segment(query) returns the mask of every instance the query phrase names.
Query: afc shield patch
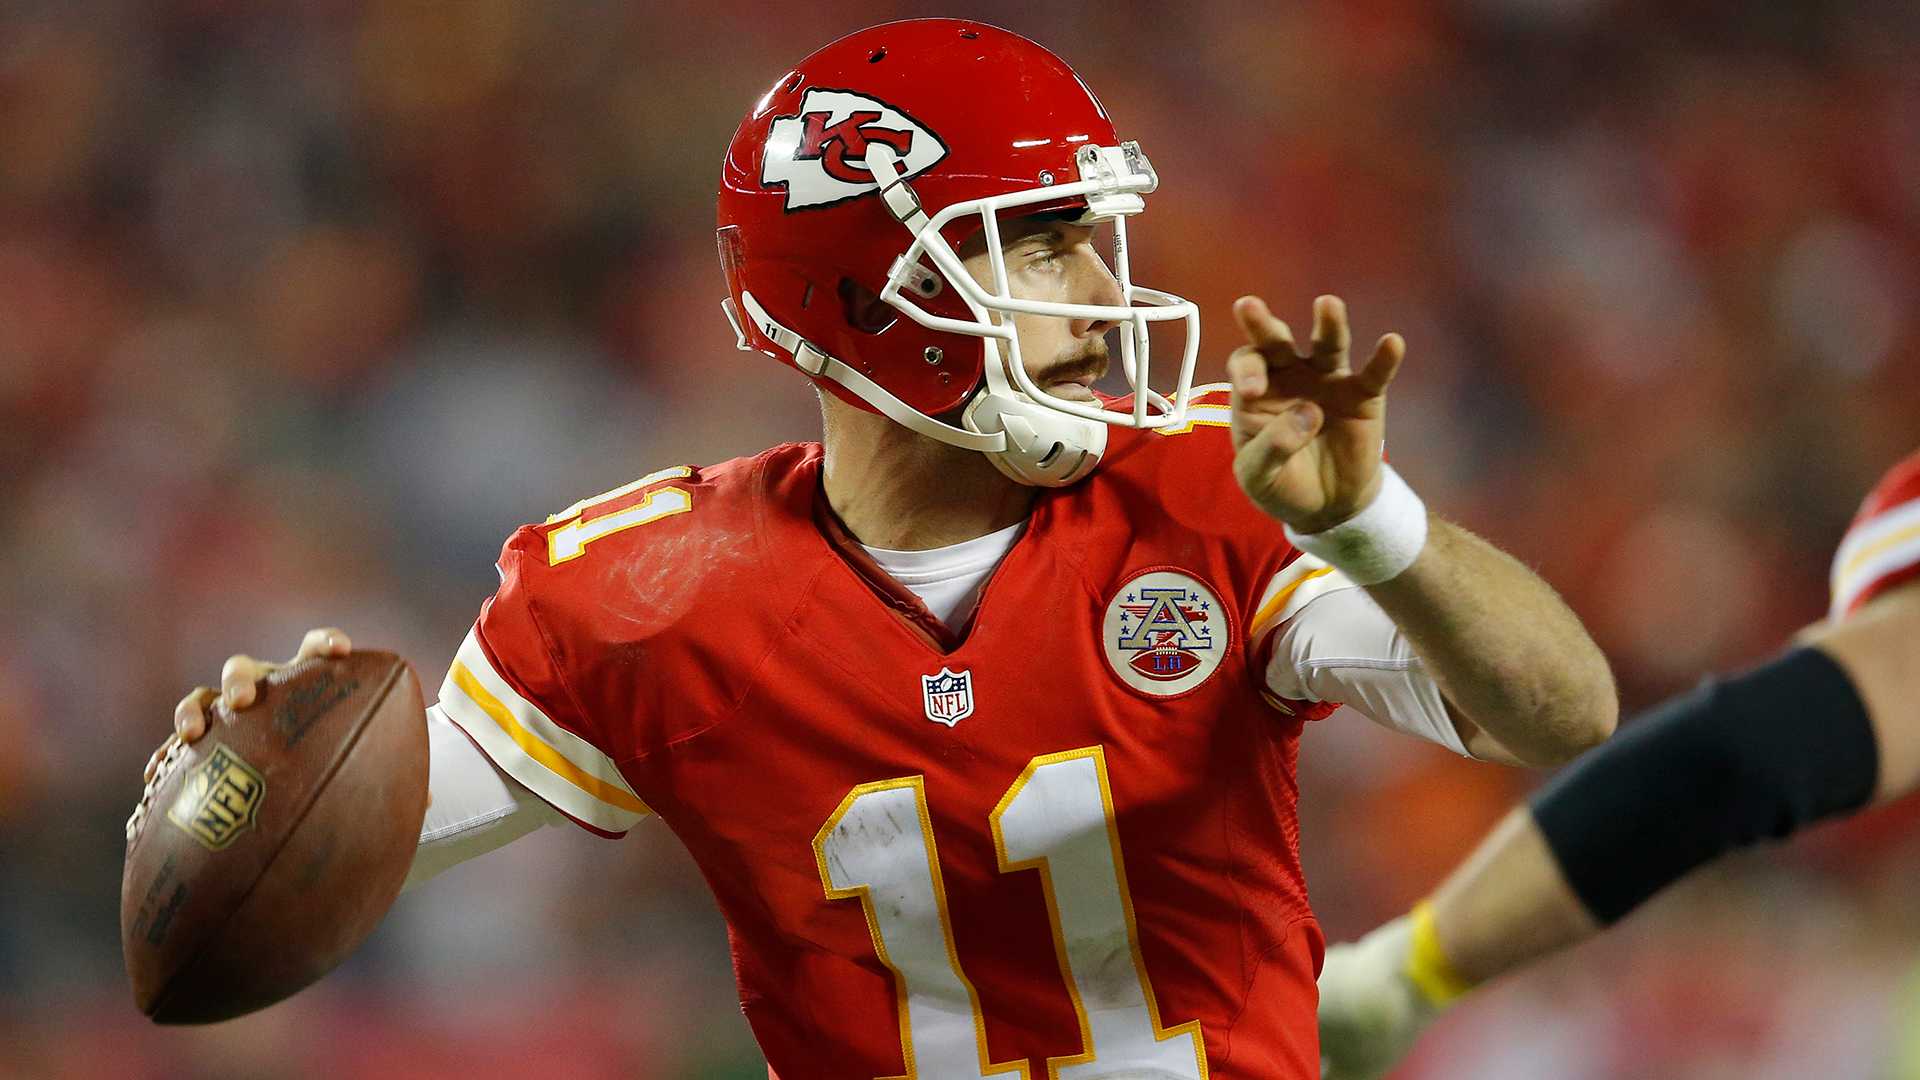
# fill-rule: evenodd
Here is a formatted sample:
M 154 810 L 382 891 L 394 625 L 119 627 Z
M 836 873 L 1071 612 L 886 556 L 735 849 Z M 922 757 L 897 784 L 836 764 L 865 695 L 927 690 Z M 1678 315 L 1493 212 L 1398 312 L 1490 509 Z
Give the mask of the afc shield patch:
M 1156 697 L 1175 697 L 1199 687 L 1222 664 L 1231 642 L 1230 620 L 1217 595 L 1192 575 L 1172 568 L 1144 570 L 1124 583 L 1108 602 L 1102 626 L 1102 647 L 1111 668 L 1122 681 L 1135 690 Z
M 974 712 L 974 696 L 970 670 L 954 671 L 944 666 L 938 674 L 921 676 L 925 714 L 927 719 L 951 728 Z
M 807 90 L 797 115 L 775 117 L 765 145 L 761 181 L 769 187 L 786 187 L 786 211 L 828 206 L 878 191 L 871 173 L 862 166 L 871 143 L 883 144 L 893 151 L 907 180 L 921 174 L 944 158 L 949 150 L 932 131 L 886 102 L 848 90 L 817 88 Z
M 226 746 L 216 746 L 205 760 L 184 778 L 181 789 L 167 813 L 168 820 L 191 835 L 206 848 L 216 851 L 225 848 L 242 832 L 255 823 L 266 785 L 262 775 Z

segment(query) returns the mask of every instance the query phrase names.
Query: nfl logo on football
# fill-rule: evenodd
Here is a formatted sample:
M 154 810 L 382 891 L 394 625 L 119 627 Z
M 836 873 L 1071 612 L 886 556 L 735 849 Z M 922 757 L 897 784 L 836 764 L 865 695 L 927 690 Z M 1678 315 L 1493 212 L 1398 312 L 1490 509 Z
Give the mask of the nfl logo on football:
M 944 666 L 938 674 L 921 676 L 926 719 L 952 727 L 974 712 L 974 697 L 970 670 L 954 671 Z

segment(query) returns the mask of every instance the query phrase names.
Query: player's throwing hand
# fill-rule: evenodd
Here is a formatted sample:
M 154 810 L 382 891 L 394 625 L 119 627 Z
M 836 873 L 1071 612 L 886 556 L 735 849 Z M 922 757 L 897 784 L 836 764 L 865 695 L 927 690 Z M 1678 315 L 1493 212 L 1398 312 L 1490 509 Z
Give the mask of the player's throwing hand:
M 308 630 L 292 659 L 283 664 L 262 661 L 246 655 L 233 655 L 224 663 L 219 688 L 204 686 L 194 688 L 177 704 L 174 714 L 174 731 L 149 758 L 144 770 L 144 779 L 151 782 L 160 764 L 177 743 L 193 743 L 205 734 L 208 724 L 207 712 L 217 700 L 236 711 L 253 703 L 258 696 L 259 682 L 278 669 L 318 657 L 340 658 L 351 654 L 351 644 L 344 631 L 330 627 Z
M 1405 355 L 1405 341 L 1393 332 L 1380 337 L 1365 368 L 1355 373 L 1349 362 L 1351 338 L 1345 303 L 1337 297 L 1323 294 L 1313 302 L 1313 333 L 1306 353 L 1299 352 L 1288 324 L 1275 317 L 1261 298 L 1246 295 L 1235 302 L 1233 312 L 1249 343 L 1233 351 L 1226 366 L 1233 386 L 1232 436 L 1236 450 L 1235 473 L 1240 486 L 1260 509 L 1301 533 L 1321 532 L 1357 514 L 1380 490 L 1386 390 Z

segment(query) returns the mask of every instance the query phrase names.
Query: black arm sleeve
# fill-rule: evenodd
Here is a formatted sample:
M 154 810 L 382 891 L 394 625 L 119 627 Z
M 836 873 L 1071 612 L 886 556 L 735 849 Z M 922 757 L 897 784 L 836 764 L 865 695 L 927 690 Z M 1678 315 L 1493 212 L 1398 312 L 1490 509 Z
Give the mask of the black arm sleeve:
M 1864 706 L 1845 671 L 1818 649 L 1800 648 L 1735 678 L 1714 681 L 1660 706 L 1560 774 L 1532 798 L 1531 811 L 1575 893 L 1598 921 L 1610 924 L 1672 882 L 1723 853 L 1767 838 L 1780 839 L 1819 819 L 1858 809 L 1870 800 L 1878 775 L 1878 750 Z

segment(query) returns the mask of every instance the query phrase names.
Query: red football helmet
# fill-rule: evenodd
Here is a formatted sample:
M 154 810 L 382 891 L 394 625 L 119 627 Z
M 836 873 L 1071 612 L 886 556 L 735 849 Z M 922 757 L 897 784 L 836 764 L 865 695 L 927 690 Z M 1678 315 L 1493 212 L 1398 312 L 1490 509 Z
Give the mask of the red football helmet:
M 1158 178 L 1135 143 L 1120 143 L 1102 106 L 1063 60 L 1031 41 L 996 27 L 963 20 L 925 19 L 871 27 L 828 44 L 781 77 L 753 106 L 732 140 L 723 169 L 718 210 L 720 256 L 730 295 L 723 305 L 743 348 L 767 353 L 822 381 L 837 396 L 943 442 L 986 452 L 1003 471 L 1021 482 L 1053 486 L 1071 483 L 1091 471 L 1106 443 L 1106 423 L 1149 428 L 1184 424 L 1199 341 L 1198 309 L 1182 298 L 1131 283 L 1124 221 L 1142 209 Z M 1075 211 L 1077 222 L 1113 222 L 1114 266 L 1124 305 L 1035 302 L 1010 295 L 996 215 Z M 1047 393 L 1027 374 L 1010 317 L 1015 312 L 1116 323 L 1121 333 L 1121 367 L 1136 392 L 1130 409 L 1067 399 Z M 1183 320 L 1186 344 L 1171 398 L 1150 388 L 1148 322 Z M 995 288 L 988 292 L 968 273 L 954 247 L 978 229 L 985 229 Z M 958 425 L 938 418 L 959 408 Z

